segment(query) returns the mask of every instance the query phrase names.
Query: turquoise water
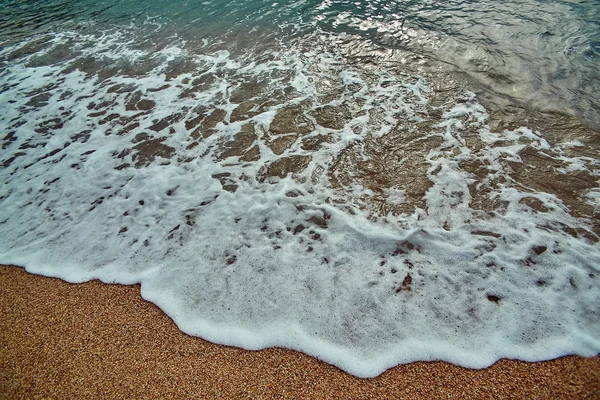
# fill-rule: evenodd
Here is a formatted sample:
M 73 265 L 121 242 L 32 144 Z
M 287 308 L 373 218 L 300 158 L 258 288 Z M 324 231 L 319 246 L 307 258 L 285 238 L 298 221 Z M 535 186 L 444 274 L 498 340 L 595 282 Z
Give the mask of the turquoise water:
M 372 377 L 399 363 L 439 359 L 474 368 L 484 368 L 501 358 L 544 360 L 567 354 L 594 356 L 600 352 L 600 45 L 600 4 L 596 1 L 134 1 L 3 1 L 0 11 L 0 262 L 23 266 L 30 272 L 80 282 L 92 279 L 142 285 L 142 296 L 162 308 L 183 331 L 215 342 L 251 349 L 280 346 L 303 351 L 361 377 Z
M 584 1 L 477 1 L 234 1 L 147 1 L 135 4 L 128 1 L 93 1 L 3 2 L 0 35 L 5 43 L 38 33 L 70 28 L 77 29 L 90 23 L 99 24 L 102 28 L 135 25 L 147 27 L 138 32 L 141 41 L 159 24 L 165 29 L 191 40 L 207 35 L 217 36 L 226 34 L 241 35 L 259 30 L 258 41 L 265 35 L 287 40 L 319 32 L 356 35 L 361 41 L 390 49 L 406 49 L 427 54 L 453 64 L 506 93 L 510 85 L 525 86 L 528 93 L 517 95 L 537 104 L 549 102 L 556 108 L 568 107 L 594 126 L 599 124 L 598 75 L 600 56 L 600 9 L 596 0 Z

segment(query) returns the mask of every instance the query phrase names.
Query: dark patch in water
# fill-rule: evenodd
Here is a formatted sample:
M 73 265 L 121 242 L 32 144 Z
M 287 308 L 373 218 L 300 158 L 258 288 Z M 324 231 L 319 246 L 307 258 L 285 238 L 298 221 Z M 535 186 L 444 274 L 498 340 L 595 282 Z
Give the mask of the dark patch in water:
M 396 293 L 398 293 L 402 291 L 411 291 L 411 285 L 413 280 L 410 274 L 407 274 L 403 280 L 401 286 L 396 289 Z
M 491 302 L 498 304 L 500 303 L 501 297 L 494 295 L 487 295 L 487 299 Z

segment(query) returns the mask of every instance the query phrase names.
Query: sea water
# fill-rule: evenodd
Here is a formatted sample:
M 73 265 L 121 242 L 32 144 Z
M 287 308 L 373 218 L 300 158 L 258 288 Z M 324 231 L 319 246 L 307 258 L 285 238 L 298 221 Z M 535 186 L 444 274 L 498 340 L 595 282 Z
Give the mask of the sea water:
M 160 306 L 184 332 L 216 342 L 251 349 L 280 346 L 305 352 L 361 377 L 372 377 L 395 365 L 420 360 L 444 360 L 471 368 L 485 368 L 499 359 L 545 360 L 568 354 L 595 356 L 600 350 L 600 8 L 598 1 L 396 1 L 274 0 L 29 1 L 6 0 L 0 6 L 0 262 L 24 266 L 30 272 L 78 282 L 96 279 L 112 283 L 141 283 L 142 296 Z

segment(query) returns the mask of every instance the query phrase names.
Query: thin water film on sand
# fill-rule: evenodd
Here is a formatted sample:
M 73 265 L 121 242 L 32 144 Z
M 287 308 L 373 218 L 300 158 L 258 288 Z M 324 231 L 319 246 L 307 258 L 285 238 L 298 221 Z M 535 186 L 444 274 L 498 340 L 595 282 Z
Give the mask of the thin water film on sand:
M 150 19 L 138 25 L 102 28 L 88 22 L 55 32 L 38 33 L 5 43 L 0 51 L 0 124 L 1 130 L 0 261 L 25 266 L 29 271 L 77 282 L 98 278 L 106 282 L 141 283 L 143 296 L 159 305 L 186 332 L 215 342 L 255 349 L 278 345 L 307 352 L 359 376 L 374 376 L 397 363 L 439 359 L 481 369 L 502 357 L 539 361 L 570 353 L 592 356 L 599 352 L 600 176 L 600 136 L 587 112 L 598 99 L 573 104 L 568 113 L 536 107 L 535 97 L 510 96 L 488 70 L 473 71 L 430 52 L 388 43 L 389 31 L 374 37 L 342 11 L 336 18 L 350 20 L 342 33 L 311 21 L 312 31 L 286 36 L 271 28 L 214 33 L 211 26 L 181 31 Z M 428 38 L 421 30 L 397 27 L 411 37 Z

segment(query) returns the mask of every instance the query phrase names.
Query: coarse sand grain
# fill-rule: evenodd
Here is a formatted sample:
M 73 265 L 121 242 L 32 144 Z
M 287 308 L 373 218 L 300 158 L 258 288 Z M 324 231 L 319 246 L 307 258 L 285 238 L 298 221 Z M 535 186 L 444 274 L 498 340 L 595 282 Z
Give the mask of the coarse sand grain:
M 471 370 L 442 362 L 418 362 L 393 368 L 374 379 L 359 379 L 314 358 L 294 351 L 279 348 L 251 351 L 214 344 L 182 333 L 171 320 L 154 305 L 142 299 L 138 286 L 109 285 L 96 281 L 80 284 L 70 284 L 58 279 L 32 275 L 17 267 L 0 266 L 0 399 L 68 398 L 141 399 L 174 398 L 231 399 L 240 398 L 263 399 L 402 399 L 493 399 L 600 399 L 600 357 L 586 358 L 572 356 L 539 363 L 503 360 L 484 370 Z

